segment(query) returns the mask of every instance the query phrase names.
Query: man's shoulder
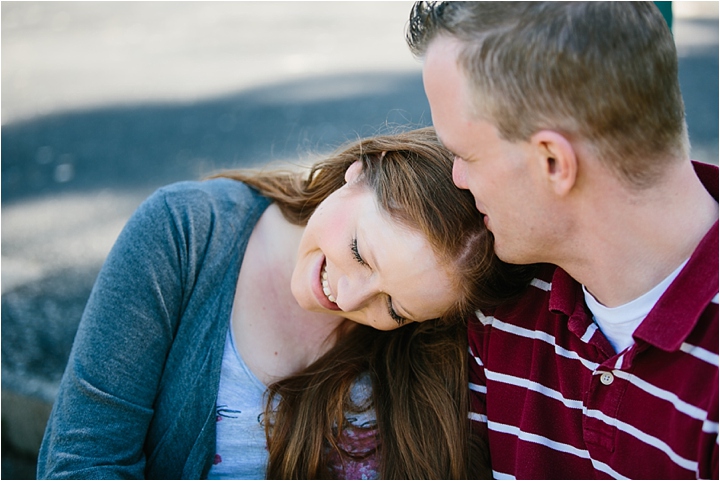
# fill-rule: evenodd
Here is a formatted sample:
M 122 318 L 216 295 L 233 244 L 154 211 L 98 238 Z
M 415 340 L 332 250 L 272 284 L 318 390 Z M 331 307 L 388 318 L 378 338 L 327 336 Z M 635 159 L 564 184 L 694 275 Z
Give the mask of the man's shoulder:
M 548 316 L 554 315 L 550 308 L 550 299 L 553 292 L 553 283 L 558 281 L 561 285 L 561 290 L 565 290 L 567 283 L 576 283 L 573 279 L 558 267 L 550 264 L 540 264 L 535 275 L 520 296 L 491 309 L 477 310 L 471 320 L 471 324 L 488 325 L 500 318 L 503 323 L 521 324 L 529 326 Z M 554 295 L 562 295 L 561 292 Z

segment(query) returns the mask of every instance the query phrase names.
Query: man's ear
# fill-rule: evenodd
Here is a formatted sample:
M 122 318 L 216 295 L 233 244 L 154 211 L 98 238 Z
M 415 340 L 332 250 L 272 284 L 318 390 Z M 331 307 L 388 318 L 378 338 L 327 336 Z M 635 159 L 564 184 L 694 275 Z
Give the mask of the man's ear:
M 347 184 L 351 184 L 355 182 L 359 179 L 362 174 L 363 168 L 361 160 L 357 160 L 347 169 L 344 177 Z
M 530 142 L 535 150 L 540 167 L 551 189 L 558 195 L 566 195 L 576 185 L 578 167 L 577 156 L 574 147 L 567 138 L 558 132 L 550 130 L 541 130 L 532 135 Z

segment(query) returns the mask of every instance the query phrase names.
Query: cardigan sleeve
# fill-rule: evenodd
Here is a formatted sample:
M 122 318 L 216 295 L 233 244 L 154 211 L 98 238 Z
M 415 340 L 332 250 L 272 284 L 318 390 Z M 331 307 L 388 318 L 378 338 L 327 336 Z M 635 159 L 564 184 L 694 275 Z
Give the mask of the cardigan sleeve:
M 148 427 L 153 415 L 153 405 L 167 355 L 173 341 L 183 303 L 183 282 L 186 272 L 187 247 L 167 206 L 163 190 L 157 192 L 142 204 L 125 226 L 104 264 L 92 291 L 78 329 L 71 353 L 47 427 L 38 458 L 38 478 L 109 479 L 143 478 L 146 459 L 143 448 Z

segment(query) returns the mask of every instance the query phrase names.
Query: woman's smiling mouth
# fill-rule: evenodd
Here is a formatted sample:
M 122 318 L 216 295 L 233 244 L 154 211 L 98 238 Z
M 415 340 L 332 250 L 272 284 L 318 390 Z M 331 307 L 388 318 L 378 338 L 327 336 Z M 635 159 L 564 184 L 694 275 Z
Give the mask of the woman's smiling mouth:
M 324 293 L 328 300 L 334 303 L 336 300 L 331 291 L 328 280 L 327 265 L 328 264 L 324 263 L 321 272 L 321 281 L 322 289 Z

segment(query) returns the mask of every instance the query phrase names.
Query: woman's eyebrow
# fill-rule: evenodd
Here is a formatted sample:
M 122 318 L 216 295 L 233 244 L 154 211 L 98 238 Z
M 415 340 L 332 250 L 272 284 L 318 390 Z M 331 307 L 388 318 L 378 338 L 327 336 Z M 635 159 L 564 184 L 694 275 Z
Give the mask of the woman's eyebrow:
M 382 276 L 382 270 L 373 254 L 375 250 L 373 246 L 369 236 L 363 235 L 363 242 L 365 249 L 364 255 L 366 260 Z M 400 304 L 393 302 L 393 308 L 397 314 L 409 320 L 417 320 L 418 318 L 412 314 Z M 358 227 L 358 232 L 363 233 L 362 227 Z M 393 299 L 391 295 L 391 299 Z
M 381 269 L 377 262 L 376 258 L 374 256 L 374 249 L 371 241 L 368 240 L 373 237 L 366 235 L 365 231 L 360 224 L 357 229 L 358 233 L 358 238 L 362 238 L 362 241 L 365 252 L 363 252 L 363 257 L 364 255 L 366 261 L 369 261 L 369 264 L 379 273 L 381 273 Z

